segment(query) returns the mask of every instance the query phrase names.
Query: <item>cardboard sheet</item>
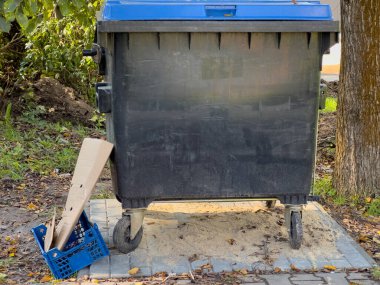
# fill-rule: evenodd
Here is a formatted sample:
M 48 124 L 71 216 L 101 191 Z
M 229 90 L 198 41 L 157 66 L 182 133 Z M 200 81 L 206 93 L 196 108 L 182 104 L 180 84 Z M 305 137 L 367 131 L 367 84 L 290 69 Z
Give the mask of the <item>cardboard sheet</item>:
M 86 138 L 83 142 L 76 165 L 72 181 L 62 218 L 58 224 L 55 231 L 53 245 L 60 250 L 63 249 L 76 225 L 79 218 L 87 202 L 90 198 L 98 179 L 113 148 L 113 144 L 103 140 L 97 139 Z
M 53 241 L 55 226 L 56 214 L 56 210 L 54 207 L 54 214 L 51 222 L 47 227 L 47 229 L 44 242 L 44 251 L 46 252 L 50 250 Z

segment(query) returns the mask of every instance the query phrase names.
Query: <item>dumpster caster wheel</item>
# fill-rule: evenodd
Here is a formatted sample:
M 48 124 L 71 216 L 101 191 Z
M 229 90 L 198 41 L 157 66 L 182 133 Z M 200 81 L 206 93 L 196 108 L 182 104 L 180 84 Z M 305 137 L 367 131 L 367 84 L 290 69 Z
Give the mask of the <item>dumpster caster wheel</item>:
M 295 249 L 299 249 L 301 246 L 303 236 L 302 219 L 301 212 L 291 212 L 290 222 L 289 237 L 290 244 L 291 248 Z
M 141 241 L 143 234 L 143 228 L 141 227 L 135 237 L 132 240 L 130 235 L 131 231 L 131 224 L 130 217 L 128 216 L 123 216 L 117 223 L 115 226 L 113 233 L 113 240 L 114 244 L 119 251 L 123 253 L 128 253 L 136 249 Z
M 276 204 L 276 200 L 266 200 L 268 201 L 264 201 L 266 202 L 266 206 L 268 209 L 272 209 L 274 208 Z

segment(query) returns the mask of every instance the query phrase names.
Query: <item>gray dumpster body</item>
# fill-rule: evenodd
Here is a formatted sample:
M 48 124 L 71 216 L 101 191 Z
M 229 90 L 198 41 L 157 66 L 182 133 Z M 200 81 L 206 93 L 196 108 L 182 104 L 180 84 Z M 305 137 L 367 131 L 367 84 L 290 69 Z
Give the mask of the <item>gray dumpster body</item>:
M 105 74 L 105 83 L 97 87 L 99 111 L 106 112 L 107 139 L 115 145 L 111 160 L 113 188 L 116 196 L 124 208 L 131 212 L 137 208 L 145 208 L 154 200 L 177 200 L 241 198 L 279 199 L 282 203 L 295 206 L 306 203 L 312 185 L 315 160 L 321 62 L 323 54 L 338 40 L 338 23 L 333 21 L 281 20 L 242 20 L 238 21 L 204 20 L 107 20 L 98 21 L 98 48 L 102 54 L 100 59 L 101 73 Z

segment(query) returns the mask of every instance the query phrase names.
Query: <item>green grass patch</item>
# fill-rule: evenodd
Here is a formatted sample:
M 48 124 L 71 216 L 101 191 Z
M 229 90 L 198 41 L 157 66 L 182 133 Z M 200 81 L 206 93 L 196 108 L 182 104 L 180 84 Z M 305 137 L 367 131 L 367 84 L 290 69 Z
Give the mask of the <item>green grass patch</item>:
M 332 97 L 327 97 L 326 99 L 325 108 L 322 110 L 320 111 L 323 113 L 328 113 L 335 112 L 337 109 L 337 99 Z
M 332 176 L 325 176 L 325 177 L 318 179 L 314 182 L 314 191 L 316 195 L 320 195 L 323 199 L 332 203 L 339 206 L 342 205 L 349 205 L 356 208 L 360 209 L 364 209 L 364 215 L 374 216 L 376 217 L 380 216 L 380 198 L 370 199 L 365 199 L 353 196 L 349 197 L 346 195 L 339 194 L 333 186 L 332 183 Z
M 374 280 L 380 280 L 380 267 L 377 266 L 373 268 L 371 273 Z
M 79 125 L 75 126 L 68 122 L 55 123 L 49 122 L 39 118 L 38 116 L 43 110 L 38 107 L 27 112 L 20 118 L 16 121 L 10 121 L 9 118 L 0 122 L 0 178 L 7 178 L 15 180 L 21 180 L 28 173 L 35 173 L 43 175 L 47 175 L 55 171 L 62 173 L 72 172 L 75 166 L 76 161 L 83 138 L 87 136 L 93 130 Z
M 347 203 L 348 201 L 345 196 L 338 194 L 335 188 L 333 187 L 332 183 L 332 179 L 329 175 L 324 177 L 316 180 L 314 184 L 314 190 L 316 194 L 321 196 L 325 199 L 330 201 L 337 205 L 343 205 Z
M 380 216 L 380 198 L 377 198 L 373 200 L 369 203 L 366 213 L 367 212 L 368 215 L 375 216 Z M 380 267 L 379 269 L 379 280 L 380 278 Z

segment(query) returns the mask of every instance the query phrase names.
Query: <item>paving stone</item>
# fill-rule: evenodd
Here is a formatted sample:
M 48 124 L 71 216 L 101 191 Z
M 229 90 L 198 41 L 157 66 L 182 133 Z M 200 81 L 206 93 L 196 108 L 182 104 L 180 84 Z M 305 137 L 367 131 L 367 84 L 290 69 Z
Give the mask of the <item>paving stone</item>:
M 90 220 L 94 223 L 106 223 L 107 221 L 106 214 L 104 213 L 100 213 L 96 212 L 98 213 L 92 214 L 90 216 Z
M 244 283 L 244 284 L 249 283 L 249 284 L 253 283 L 257 284 L 255 283 L 260 282 L 264 281 L 256 276 L 257 275 L 247 274 L 249 275 L 241 276 L 238 277 L 240 281 Z
M 113 208 L 107 208 L 107 216 L 108 218 L 112 217 L 117 218 L 121 218 L 122 216 L 122 212 L 123 212 L 121 208 L 111 207 Z
M 349 284 L 346 279 L 346 274 L 344 273 L 315 273 L 315 276 L 322 277 L 327 284 L 330 285 L 347 285 Z
M 131 267 L 150 267 L 152 259 L 151 258 L 148 254 L 147 250 L 139 249 L 139 248 L 129 254 Z
M 224 259 L 215 258 L 211 258 L 210 261 L 213 268 L 213 271 L 218 273 L 219 272 L 227 272 L 232 271 L 232 267 L 229 261 Z
M 107 256 L 97 261 L 91 265 L 90 270 L 90 278 L 94 278 L 98 279 L 105 278 L 109 278 L 110 274 L 110 267 L 109 260 L 109 256 Z
M 302 270 L 311 269 L 312 269 L 312 265 L 310 261 L 308 259 L 298 258 L 289 258 L 289 262 L 295 266 L 297 268 Z
M 355 246 L 353 246 L 352 240 L 350 240 L 346 238 L 341 238 L 337 240 L 336 245 L 337 248 L 342 254 L 347 255 L 355 255 L 359 254 L 359 253 Z
M 293 281 L 291 282 L 295 285 L 319 285 L 326 284 L 322 281 Z
M 350 263 L 345 259 L 335 259 L 333 260 L 329 260 L 329 265 L 332 265 L 340 269 L 350 268 L 352 267 Z
M 88 267 L 90 266 L 86 267 L 80 270 L 77 275 L 77 279 L 84 279 L 82 278 L 86 276 L 89 277 L 90 271 L 90 267 Z
M 367 280 L 350 280 L 350 282 L 352 282 L 356 283 L 360 285 L 379 285 L 380 283 L 379 281 Z
M 347 259 L 351 265 L 355 268 L 362 268 L 360 269 L 367 268 L 371 268 L 372 266 L 365 258 L 358 254 L 350 256 L 347 256 Z
M 191 266 L 192 270 L 201 269 L 202 266 L 210 263 L 209 259 L 202 259 L 200 260 L 196 260 L 191 263 Z
M 131 276 L 127 273 L 131 268 L 130 263 L 130 259 L 129 255 L 124 254 L 122 255 L 114 255 L 110 257 L 110 264 L 111 262 L 110 268 L 110 272 L 111 278 L 126 278 Z
M 106 207 L 109 208 L 120 208 L 121 210 L 122 206 L 121 208 L 121 203 L 115 199 L 105 199 Z
M 106 206 L 105 202 L 101 203 L 95 204 L 90 204 L 90 215 L 98 213 L 106 213 Z
M 365 280 L 369 279 L 369 274 L 360 273 L 352 272 L 354 273 L 349 273 L 349 274 L 346 278 L 349 280 Z
M 160 272 L 174 273 L 178 274 L 185 273 L 189 272 L 190 268 L 190 265 L 188 260 L 184 257 L 162 256 L 158 257 L 153 257 L 152 260 L 152 273 L 154 274 Z
M 152 268 L 150 267 L 139 267 L 139 272 L 135 275 L 133 276 L 140 277 L 151 276 L 152 274 Z M 117 284 L 119 285 L 119 283 Z
M 294 274 L 290 279 L 292 282 L 297 281 L 323 281 L 321 277 L 314 276 L 313 274 Z
M 237 262 L 232 264 L 232 270 L 234 271 L 238 271 L 244 269 L 249 270 L 247 271 L 252 271 L 252 267 L 251 264 L 247 263 Z
M 103 199 L 93 199 L 89 201 L 90 205 L 91 206 L 96 205 L 100 205 L 98 204 L 102 205 L 105 205 L 105 200 Z
M 269 271 L 273 270 L 273 267 L 269 265 L 264 263 L 265 262 L 254 262 L 252 265 L 252 270 Z
M 292 285 L 290 281 L 289 280 L 290 274 L 278 274 L 276 275 L 260 275 L 258 276 L 264 279 L 265 279 L 268 285 Z
M 311 264 L 312 268 L 317 269 L 322 269 L 327 265 L 331 265 L 329 261 L 323 257 L 316 257 L 318 258 L 308 259 Z
M 284 256 L 282 255 L 273 263 L 273 267 L 275 268 L 277 267 L 284 271 L 290 269 L 290 264 L 289 260 Z

